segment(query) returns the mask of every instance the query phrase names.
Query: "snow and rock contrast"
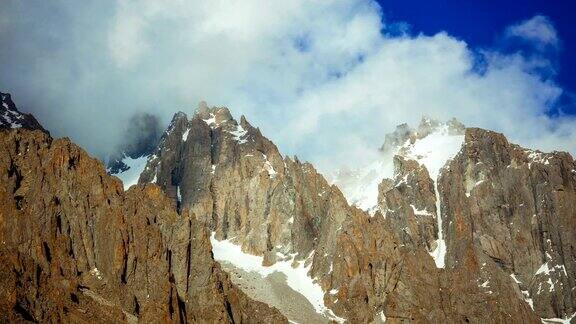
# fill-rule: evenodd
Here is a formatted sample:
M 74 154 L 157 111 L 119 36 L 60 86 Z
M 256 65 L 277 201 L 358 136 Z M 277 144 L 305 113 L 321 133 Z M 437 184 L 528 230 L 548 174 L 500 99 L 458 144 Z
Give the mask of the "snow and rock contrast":
M 114 154 L 109 157 L 107 164 L 107 170 L 109 174 L 114 175 L 121 179 L 123 182 L 125 190 L 138 183 L 138 179 L 144 168 L 149 158 L 152 158 L 152 152 L 156 147 L 160 137 L 161 131 L 158 118 L 153 115 L 142 113 L 137 113 L 132 116 L 128 122 Z
M 12 100 L 11 95 L 7 93 L 0 93 L 0 129 L 4 129 L 21 128 L 32 130 L 40 130 L 48 134 L 48 133 L 31 114 L 28 114 L 20 112 Z
M 443 123 L 425 118 L 415 130 L 404 124 L 384 139 L 380 158 L 362 170 L 341 172 L 332 185 L 310 164 L 281 155 L 277 147 L 243 117 L 238 122 L 226 108 L 210 108 L 204 103 L 189 116 L 182 112 L 175 114 L 168 128 L 145 153 L 121 158 L 126 167 L 119 174 L 127 186 L 139 181 L 126 192 L 118 179 L 106 175 L 102 166 L 67 140 L 52 140 L 44 134 L 20 129 L 0 131 L 1 169 L 0 212 L 0 274 L 0 321 L 33 320 L 118 322 L 149 321 L 190 322 L 391 322 L 395 323 L 420 322 L 532 323 L 572 321 L 576 308 L 576 164 L 569 154 L 560 152 L 546 153 L 524 149 L 508 142 L 502 134 L 464 126 L 455 120 Z
M 339 171 L 333 179 L 333 183 L 341 188 L 349 203 L 374 215 L 379 210 L 385 217 L 389 216 L 401 236 L 409 238 L 409 242 L 426 247 L 434 259 L 437 266 L 443 269 L 446 250 L 446 244 L 444 239 L 441 213 L 440 194 L 437 185 L 440 172 L 447 162 L 459 152 L 463 144 L 465 127 L 456 120 L 442 123 L 424 117 L 417 129 L 412 129 L 406 124 L 399 125 L 394 132 L 387 135 L 376 160 L 354 171 Z
M 529 323 L 538 319 L 523 296 L 516 298 L 514 282 L 510 282 L 510 272 L 502 270 L 497 260 L 490 258 L 475 242 L 468 246 L 476 263 L 482 261 L 477 269 L 462 259 L 455 262 L 451 256 L 455 252 L 452 229 L 453 204 L 449 203 L 450 188 L 443 184 L 443 179 L 452 175 L 451 165 L 468 145 L 466 136 L 470 131 L 454 120 L 442 124 L 425 118 L 416 130 L 404 125 L 386 138 L 381 150 L 381 159 L 372 163 L 369 168 L 343 175 L 332 186 L 309 164 L 280 155 L 277 148 L 243 117 L 238 123 L 226 108 L 209 108 L 203 103 L 190 119 L 183 113 L 176 114 L 140 179 L 142 183 L 156 181 L 180 209 L 188 209 L 214 233 L 212 244 L 217 246 L 233 244 L 238 256 L 257 257 L 258 269 L 247 270 L 241 265 L 215 254 L 219 260 L 263 279 L 273 273 L 283 273 L 275 268 L 285 264 L 297 265 L 307 263 L 307 275 L 323 292 L 323 304 L 305 297 L 320 315 L 327 315 L 326 309 L 330 309 L 335 317 L 350 321 L 369 321 L 383 314 L 389 321 L 406 317 L 431 321 L 508 319 L 511 313 Z M 459 308 L 445 305 L 457 301 L 430 296 L 448 293 L 476 300 L 477 304 Z M 492 273 L 490 294 L 481 285 L 487 271 Z M 493 316 L 461 316 L 459 312 L 476 312 L 481 310 Z M 534 160 L 546 160 L 543 156 L 532 154 Z M 425 284 L 427 278 L 436 278 L 436 283 Z M 474 190 L 478 180 L 466 189 Z M 441 314 L 432 310 L 446 308 Z M 408 272 L 405 264 L 413 264 Z M 454 285 L 456 279 L 464 281 Z M 347 198 L 339 190 L 340 185 Z
M 278 311 L 248 297 L 232 283 L 213 258 L 208 231 L 190 215 L 177 213 L 170 201 L 156 185 L 138 185 L 125 192 L 119 180 L 106 174 L 103 164 L 66 139 L 53 140 L 44 133 L 18 129 L 0 132 L 0 323 L 27 322 L 98 323 L 174 322 L 229 323 L 249 322 L 270 323 L 288 323 Z

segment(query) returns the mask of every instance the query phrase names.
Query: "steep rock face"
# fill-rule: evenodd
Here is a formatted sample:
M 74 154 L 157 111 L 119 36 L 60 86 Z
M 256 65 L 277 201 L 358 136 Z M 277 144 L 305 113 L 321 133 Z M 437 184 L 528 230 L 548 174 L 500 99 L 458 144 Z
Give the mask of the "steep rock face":
M 574 180 L 576 173 L 573 159 L 569 154 L 558 152 L 548 154 L 524 149 L 507 141 L 503 135 L 484 130 L 471 128 L 466 130 L 465 140 L 461 150 L 440 172 L 437 187 L 438 205 L 432 209 L 435 213 L 441 212 L 443 228 L 447 249 L 445 258 L 447 271 L 442 274 L 460 272 L 471 280 L 475 278 L 480 288 L 491 295 L 507 293 L 510 300 L 520 300 L 531 306 L 541 318 L 572 318 L 574 313 L 574 248 L 576 212 L 574 206 L 576 200 Z M 415 219 L 416 224 L 430 224 L 426 217 L 430 206 L 429 195 L 414 194 L 429 191 L 431 181 L 424 172 L 420 177 L 413 176 L 418 172 L 406 173 L 402 165 L 413 165 L 412 170 L 418 170 L 420 166 L 405 162 L 406 158 L 397 156 L 395 160 L 395 181 L 385 180 L 380 185 L 380 208 L 391 224 L 391 231 L 396 234 L 402 244 L 413 244 L 414 240 L 429 241 L 430 235 L 411 226 L 411 221 Z M 476 266 L 458 270 L 468 258 Z M 413 204 L 413 210 L 423 208 L 420 216 L 408 209 L 407 204 Z M 446 280 L 454 280 L 453 276 Z
M 243 117 L 238 124 L 225 108 L 208 108 L 204 106 L 188 121 L 184 113 L 177 114 L 162 139 L 158 149 L 151 158 L 140 178 L 140 182 L 157 182 L 181 208 L 189 208 L 221 239 L 234 237 L 236 242 L 242 245 L 246 252 L 265 256 L 270 264 L 279 258 L 278 253 L 285 255 L 297 253 L 299 259 L 306 257 L 320 245 L 328 245 L 335 237 L 324 237 L 325 241 L 320 238 L 323 234 L 333 233 L 346 215 L 348 207 L 340 192 L 335 188 L 330 187 L 311 165 L 287 158 L 283 159 L 275 145 L 263 136 L 258 129 L 253 127 Z
M 21 128 L 33 130 L 40 130 L 48 134 L 48 130 L 47 132 L 34 117 L 33 115 L 19 112 L 12 99 L 10 94 L 0 92 L 0 129 Z
M 522 293 L 519 297 L 532 302 L 535 312 L 545 318 L 570 318 L 576 311 L 576 164 L 568 153 L 556 152 L 547 154 L 522 148 L 509 143 L 503 135 L 475 128 L 467 130 L 465 146 L 448 167 L 449 171 L 442 176 L 441 185 L 445 191 L 443 202 L 447 207 L 444 222 L 448 245 L 448 262 L 454 264 L 462 255 L 462 245 L 471 242 L 492 259 L 501 271 L 507 274 Z
M 499 272 L 492 277 L 491 286 L 484 285 L 483 276 L 485 272 L 493 272 L 495 267 L 487 257 L 474 253 L 474 245 L 467 245 L 468 251 L 456 266 L 445 269 L 436 268 L 433 260 L 425 249 L 410 247 L 401 243 L 394 233 L 393 224 L 378 212 L 373 218 L 367 218 L 359 214 L 346 220 L 341 233 L 338 237 L 338 246 L 334 263 L 332 307 L 337 314 L 344 314 L 352 322 L 367 322 L 375 319 L 385 319 L 390 323 L 459 322 L 496 323 L 514 321 L 526 323 L 538 323 L 539 319 L 525 302 L 517 297 L 509 277 Z
M 437 267 L 444 268 L 445 264 L 446 244 L 443 234 L 442 218 L 440 215 L 442 210 L 441 193 L 437 181 L 441 172 L 447 161 L 457 154 L 463 144 L 465 127 L 454 119 L 446 123 L 442 123 L 423 117 L 418 128 L 414 130 L 405 125 L 398 126 L 394 133 L 387 135 L 384 147 L 388 147 L 395 155 L 391 159 L 394 165 L 393 174 L 386 175 L 394 180 L 384 178 L 378 187 L 378 209 L 392 220 L 392 228 L 401 239 L 403 243 L 419 246 L 426 248 L 433 257 Z
M 188 208 L 211 230 L 215 232 L 217 239 L 232 239 L 234 243 L 241 245 L 244 252 L 264 257 L 264 265 L 270 265 L 278 261 L 304 262 L 310 269 L 309 274 L 326 290 L 330 284 L 331 261 L 334 254 L 337 233 L 343 220 L 353 212 L 338 188 L 329 185 L 323 177 L 308 163 L 301 163 L 298 159 L 282 158 L 275 145 L 263 136 L 258 129 L 253 127 L 243 117 L 238 124 L 226 108 L 208 108 L 203 104 L 189 122 L 185 113 L 177 113 L 161 140 L 159 147 L 149 160 L 140 178 L 141 183 L 156 182 L 163 188 L 179 208 Z
M 338 315 L 352 322 L 368 322 L 385 316 L 390 321 L 444 322 L 448 321 L 503 322 L 511 318 L 535 324 L 539 319 L 524 300 L 518 297 L 514 282 L 472 243 L 465 245 L 465 253 L 457 264 L 445 269 L 438 269 L 429 253 L 436 248 L 438 237 L 437 204 L 445 189 L 436 187 L 425 167 L 412 158 L 417 150 L 409 150 L 395 158 L 395 181 L 387 180 L 380 187 L 382 207 L 373 216 L 348 204 L 338 188 L 330 185 L 309 164 L 281 157 L 276 147 L 243 118 L 238 124 L 226 109 L 201 107 L 189 121 L 184 113 L 177 114 L 140 178 L 140 183 L 157 182 L 180 208 L 190 208 L 219 239 L 230 239 L 248 253 L 264 256 L 265 266 L 284 260 L 298 260 L 310 267 L 309 275 L 321 285 L 325 293 L 323 302 Z M 462 129 L 452 135 L 460 136 Z
M 13 130 L 0 132 L 0 234 L 0 321 L 8 322 L 24 320 L 44 322 L 137 322 L 244 322 L 248 320 L 266 322 L 285 322 L 284 318 L 275 310 L 261 303 L 252 301 L 234 286 L 212 257 L 208 232 L 185 210 L 180 216 L 174 209 L 171 202 L 158 187 L 153 185 L 137 186 L 125 193 L 119 180 L 107 175 L 102 164 L 65 139 L 53 140 L 39 131 Z M 255 312 L 260 315 L 253 319 Z
M 434 250 L 434 245 L 438 237 L 436 198 L 433 181 L 430 177 L 426 168 L 415 161 L 398 155 L 394 157 L 395 173 L 394 181 L 384 179 L 379 187 L 379 208 L 393 224 L 393 228 L 398 229 L 397 233 L 400 235 L 402 243 L 423 247 L 430 251 Z

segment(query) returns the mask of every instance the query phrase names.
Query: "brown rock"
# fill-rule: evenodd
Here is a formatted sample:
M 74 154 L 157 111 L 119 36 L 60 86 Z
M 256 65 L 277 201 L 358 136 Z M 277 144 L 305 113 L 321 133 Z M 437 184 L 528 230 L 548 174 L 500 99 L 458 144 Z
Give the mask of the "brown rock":
M 147 322 L 286 322 L 276 310 L 248 298 L 232 284 L 212 257 L 208 233 L 188 212 L 177 214 L 171 200 L 155 185 L 136 186 L 124 194 L 120 181 L 106 174 L 102 164 L 65 139 L 52 140 L 39 131 L 14 130 L 0 132 L 0 199 L 0 295 L 0 322 L 27 320 L 46 322 L 133 322 L 140 320 Z

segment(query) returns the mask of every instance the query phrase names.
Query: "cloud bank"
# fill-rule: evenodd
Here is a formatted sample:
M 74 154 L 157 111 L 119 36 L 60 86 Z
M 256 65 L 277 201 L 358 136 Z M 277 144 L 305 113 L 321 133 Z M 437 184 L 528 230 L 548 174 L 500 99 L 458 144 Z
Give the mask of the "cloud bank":
M 476 49 L 446 33 L 428 35 L 407 33 L 409 22 L 386 22 L 385 9 L 368 0 L 287 1 L 227 0 L 203 1 L 90 1 L 77 4 L 64 0 L 23 2 L 8 0 L 0 14 L 0 61 L 2 65 L 0 88 L 12 92 L 23 110 L 33 112 L 54 135 L 71 137 L 94 154 L 104 156 L 113 150 L 132 115 L 144 112 L 157 115 L 166 123 L 177 109 L 191 114 L 199 101 L 205 100 L 211 105 L 228 106 L 236 116 L 244 114 L 286 153 L 314 162 L 325 172 L 344 163 L 352 167 L 371 154 L 382 144 L 385 134 L 402 122 L 416 124 L 423 115 L 440 119 L 458 118 L 468 126 L 478 126 L 503 132 L 514 142 L 546 150 L 558 149 L 576 152 L 576 119 L 561 112 L 551 114 L 564 90 L 554 81 L 554 51 L 541 51 L 542 47 L 558 47 L 559 41 L 552 23 L 546 17 L 537 16 L 509 27 L 501 32 L 505 43 L 521 38 L 533 51 L 502 51 L 499 47 Z

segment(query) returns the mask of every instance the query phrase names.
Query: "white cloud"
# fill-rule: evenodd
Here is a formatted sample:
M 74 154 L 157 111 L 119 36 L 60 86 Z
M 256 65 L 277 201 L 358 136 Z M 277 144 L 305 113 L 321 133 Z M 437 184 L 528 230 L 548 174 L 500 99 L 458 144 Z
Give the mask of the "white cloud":
M 102 153 L 109 149 L 124 121 L 135 111 L 149 110 L 168 120 L 176 110 L 192 111 L 200 100 L 230 107 L 235 115 L 244 114 L 287 154 L 297 154 L 327 170 L 341 163 L 355 164 L 382 144 L 385 134 L 402 122 L 416 123 L 423 115 L 444 119 L 457 117 L 467 124 L 501 131 L 522 145 L 576 151 L 576 121 L 566 116 L 550 118 L 546 114 L 562 92 L 561 88 L 539 71 L 551 63 L 539 57 L 500 53 L 497 49 L 478 51 L 446 33 L 430 36 L 406 34 L 411 29 L 403 22 L 389 22 L 394 35 L 402 25 L 402 36 L 389 36 L 379 6 L 370 0 L 282 1 L 278 0 L 152 1 L 123 1 L 98 2 L 103 11 L 79 8 L 68 8 L 76 23 L 71 26 L 55 21 L 52 30 L 61 34 L 74 29 L 65 42 L 44 41 L 43 26 L 16 20 L 11 34 L 30 41 L 27 46 L 9 45 L 15 55 L 0 55 L 6 63 L 7 72 L 0 75 L 0 87 L 18 84 L 19 93 L 33 93 L 42 105 L 38 109 L 47 127 L 57 134 L 71 136 L 93 152 Z M 555 31 L 547 19 L 536 16 L 532 21 L 548 23 L 528 28 L 525 22 L 507 29 L 525 37 L 537 34 L 539 42 L 557 42 Z M 38 73 L 20 73 L 19 67 L 36 61 Z M 45 17 L 45 12 L 32 10 L 19 3 L 23 15 Z M 63 49 L 66 55 L 37 57 L 38 53 L 49 53 L 53 46 Z M 35 89 L 31 85 L 58 84 L 49 94 Z M 89 17 L 101 26 L 79 24 Z M 80 65 L 70 64 L 69 56 Z M 24 102 L 30 97 L 22 95 Z
M 529 19 L 508 27 L 505 34 L 509 37 L 516 37 L 531 41 L 543 46 L 548 46 L 557 47 L 559 44 L 559 39 L 552 23 L 546 16 L 537 15 Z

